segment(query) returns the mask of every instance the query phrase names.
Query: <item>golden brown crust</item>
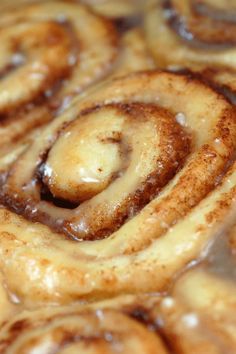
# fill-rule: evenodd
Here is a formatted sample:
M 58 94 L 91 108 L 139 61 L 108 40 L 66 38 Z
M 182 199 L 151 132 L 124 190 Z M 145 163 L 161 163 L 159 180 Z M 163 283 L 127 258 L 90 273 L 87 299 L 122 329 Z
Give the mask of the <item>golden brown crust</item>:
M 1 188 L 2 202 L 25 217 L 44 222 L 52 227 L 56 221 L 60 235 L 44 226 L 28 222 L 3 209 L 0 229 L 3 235 L 0 241 L 2 252 L 1 266 L 9 288 L 26 304 L 30 306 L 47 302 L 66 303 L 79 298 L 91 299 L 112 296 L 116 294 L 158 291 L 168 288 L 173 277 L 195 258 L 201 257 L 201 253 L 213 236 L 217 225 L 222 222 L 232 206 L 234 199 L 235 164 L 223 178 L 235 147 L 235 109 L 220 95 L 198 80 L 182 75 L 154 71 L 134 74 L 111 81 L 103 90 L 96 89 L 74 101 L 74 105 L 44 130 L 39 138 L 13 164 Z M 127 188 L 130 182 L 134 189 L 136 172 L 139 180 L 149 182 L 143 171 L 152 166 L 151 161 L 161 162 L 159 155 L 148 155 L 143 148 L 148 147 L 148 152 L 152 154 L 151 144 L 156 129 L 162 132 L 160 140 L 165 156 L 156 178 L 151 174 L 153 182 L 162 180 L 162 167 L 165 177 L 161 183 L 167 183 L 166 176 L 176 175 L 159 193 L 158 184 L 154 184 L 157 196 L 150 188 L 143 187 L 135 198 L 139 202 L 146 199 L 147 206 L 133 214 L 132 197 L 127 205 L 130 218 L 122 225 L 115 220 L 99 222 L 103 210 L 107 210 L 106 215 L 115 215 L 114 211 L 126 191 L 115 187 L 119 185 Z M 66 193 L 76 194 L 68 181 L 81 163 L 80 151 L 86 152 L 87 160 L 82 162 L 83 171 L 99 162 L 109 173 L 96 186 L 90 185 L 92 177 L 100 178 L 100 172 L 86 174 L 89 180 L 85 183 L 81 174 L 83 182 L 78 189 L 78 198 L 83 200 L 83 191 L 96 194 L 90 199 L 85 201 L 73 210 L 59 207 L 56 201 L 41 200 L 42 192 L 42 183 L 46 183 L 54 195 L 60 197 L 62 186 L 67 186 Z M 81 238 L 80 230 L 98 240 L 75 243 L 65 235 L 69 233 L 75 239 Z M 120 171 L 126 165 L 127 175 L 111 181 L 109 176 Z M 77 134 L 82 134 L 83 144 L 75 155 Z M 96 152 L 90 155 L 86 139 L 94 139 L 91 146 L 96 146 Z M 124 119 L 132 124 L 122 133 L 120 127 Z M 189 138 L 192 139 L 188 157 L 185 156 Z M 130 148 L 128 143 L 131 138 L 138 141 Z M 160 120 L 153 130 L 156 113 Z M 88 207 L 88 211 L 81 217 L 80 210 Z M 177 172 L 172 170 L 179 158 Z M 104 239 L 103 224 L 108 225 Z M 20 238 L 16 227 L 24 231 Z M 127 142 L 117 149 L 122 139 Z M 151 196 L 146 197 L 146 190 L 151 190 Z M 103 140 L 96 142 L 96 133 Z M 106 159 L 115 158 L 106 166 Z M 122 150 L 127 158 L 122 162 Z M 43 172 L 45 181 L 38 179 Z M 18 282 L 13 279 L 21 279 L 21 287 Z M 46 161 L 44 151 L 49 153 Z M 30 263 L 35 265 L 32 273 Z M 110 144 L 107 154 L 106 143 Z M 63 155 L 68 148 L 71 152 Z M 134 160 L 128 154 L 136 156 Z M 137 158 L 138 164 L 132 164 Z M 143 170 L 142 163 L 147 164 Z M 107 182 L 109 186 L 103 191 Z M 74 162 L 78 156 L 79 162 Z M 222 178 L 222 183 L 216 187 Z M 145 159 L 138 158 L 143 155 Z
M 55 354 L 91 353 L 202 354 L 232 354 L 236 352 L 235 293 L 235 243 L 236 165 L 235 161 L 236 115 L 235 107 L 221 93 L 234 88 L 235 4 L 230 0 L 148 1 L 147 28 L 148 43 L 159 65 L 169 69 L 165 71 L 149 70 L 155 67 L 141 30 L 140 11 L 144 4 L 138 1 L 94 0 L 53 0 L 47 1 L 19 0 L 16 6 L 9 0 L 8 4 L 3 0 L 0 5 L 2 15 L 0 21 L 0 76 L 5 90 L 0 90 L 1 137 L 0 168 L 0 299 L 0 353 L 26 353 Z M 173 73 L 173 65 L 177 65 L 181 72 Z M 101 17 L 97 13 L 110 17 L 111 21 Z M 19 86 L 20 78 L 27 84 Z M 158 45 L 152 48 L 158 35 Z M 221 81 L 226 87 L 217 87 Z M 210 59 L 214 64 L 209 68 Z

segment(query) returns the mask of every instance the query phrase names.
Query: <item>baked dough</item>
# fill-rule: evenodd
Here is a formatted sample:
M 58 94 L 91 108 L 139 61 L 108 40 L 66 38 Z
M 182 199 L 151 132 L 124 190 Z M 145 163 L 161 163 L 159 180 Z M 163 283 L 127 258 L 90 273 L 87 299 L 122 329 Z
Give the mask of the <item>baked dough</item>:
M 167 68 L 174 71 L 189 69 L 193 71 L 202 73 L 204 78 L 214 83 L 235 102 L 235 98 L 230 91 L 235 92 L 236 88 L 236 52 L 235 48 L 236 10 L 234 1 L 188 0 L 152 0 L 147 2 L 147 15 L 145 21 L 145 25 L 148 45 L 156 60 L 158 66 L 162 68 Z
M 16 6 L 11 2 L 1 1 L 0 37 L 2 48 L 0 60 L 4 69 L 12 56 L 17 63 L 4 71 L 0 83 L 7 93 L 0 89 L 0 137 L 0 274 L 0 354 L 143 353 L 147 354 L 236 353 L 235 292 L 235 233 L 236 170 L 235 155 L 236 129 L 236 108 L 222 93 L 223 87 L 216 89 L 205 69 L 206 62 L 195 47 L 183 50 L 186 40 L 171 48 L 168 36 L 159 39 L 164 51 L 150 46 L 150 34 L 156 33 L 149 21 L 155 18 L 159 3 L 150 1 L 147 16 L 147 42 L 138 19 L 141 1 L 50 1 L 20 1 Z M 218 43 L 220 28 L 234 28 L 234 4 L 228 1 L 227 6 L 232 7 L 230 16 L 223 1 L 197 0 L 179 2 L 174 0 L 170 3 L 186 18 L 188 26 L 201 43 L 211 40 L 218 50 L 215 65 L 231 50 L 224 45 L 235 38 L 228 29 Z M 157 27 L 177 40 L 174 30 L 159 22 Z M 155 61 L 167 69 L 163 71 L 155 68 Z M 177 61 L 182 72 L 173 72 Z M 204 21 L 196 28 L 196 16 Z M 214 29 L 212 25 L 216 20 L 223 23 Z M 34 79 L 36 74 L 41 74 L 35 86 Z M 222 65 L 219 74 L 227 72 Z M 196 72 L 183 72 L 183 67 Z M 232 54 L 229 65 L 235 62 Z M 204 34 L 204 25 L 210 30 Z

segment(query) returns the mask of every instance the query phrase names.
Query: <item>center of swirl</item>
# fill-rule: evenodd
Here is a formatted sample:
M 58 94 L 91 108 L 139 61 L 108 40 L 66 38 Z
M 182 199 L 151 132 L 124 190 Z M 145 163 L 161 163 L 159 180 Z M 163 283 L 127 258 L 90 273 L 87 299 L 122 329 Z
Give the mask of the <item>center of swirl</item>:
M 36 142 L 17 163 L 21 171 L 21 180 L 16 182 L 14 178 L 17 168 L 15 164 L 13 174 L 9 176 L 4 187 L 5 199 L 12 207 L 14 197 L 17 196 L 17 211 L 36 221 L 40 221 L 48 225 L 57 231 L 62 232 L 77 240 L 85 239 L 89 240 L 100 239 L 108 236 L 153 199 L 175 174 L 181 166 L 189 152 L 189 137 L 175 119 L 174 115 L 167 110 L 156 105 L 141 103 L 118 104 L 114 103 L 97 107 L 92 107 L 82 113 L 74 120 L 54 131 L 50 131 L 51 141 L 47 147 Z M 35 163 L 36 151 L 40 151 L 39 160 Z M 12 191 L 17 187 L 17 192 L 13 195 Z M 70 207 L 67 208 L 65 202 L 69 202 Z M 32 176 L 34 183 L 28 178 Z M 57 203 L 62 201 L 63 207 Z M 24 164 L 25 171 L 21 170 Z
M 50 151 L 45 166 L 43 179 L 53 196 L 76 203 L 89 199 L 104 190 L 122 171 L 128 158 L 129 152 L 124 157 L 124 150 L 128 150 L 126 147 L 125 139 L 122 134 L 124 124 L 125 126 L 126 117 L 122 115 L 111 107 L 107 107 L 100 111 L 96 110 L 76 120 L 65 129 Z M 150 125 L 146 130 L 150 129 L 150 138 L 152 134 Z

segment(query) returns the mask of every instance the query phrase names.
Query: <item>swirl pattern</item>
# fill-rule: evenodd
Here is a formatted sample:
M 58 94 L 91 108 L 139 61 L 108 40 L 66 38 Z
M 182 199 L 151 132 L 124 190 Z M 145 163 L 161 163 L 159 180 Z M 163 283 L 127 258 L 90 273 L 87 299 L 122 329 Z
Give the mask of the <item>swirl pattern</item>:
M 2 0 L 0 24 L 0 212 L 0 354 L 106 353 L 185 354 L 193 353 L 232 354 L 236 352 L 235 292 L 236 238 L 235 214 L 236 192 L 236 170 L 235 45 L 236 7 L 233 0 L 149 0 L 145 2 L 138 0 L 18 0 Z M 156 70 L 156 64 L 164 70 Z
M 236 86 L 235 82 L 235 27 L 236 20 L 235 3 L 230 1 L 192 0 L 176 1 L 178 0 L 166 0 L 160 1 L 154 0 L 149 3 L 146 20 L 146 27 L 147 39 L 150 48 L 156 59 L 158 65 L 163 68 L 167 68 L 175 70 L 189 69 L 202 73 L 205 78 L 218 84 L 223 87 L 224 91 L 231 97 L 227 90 L 235 91 Z
M 201 253 L 211 239 L 216 226 L 229 212 L 235 197 L 235 164 L 231 167 L 225 177 L 235 146 L 235 108 L 222 97 L 200 81 L 181 75 L 155 71 L 135 74 L 114 80 L 107 86 L 75 101 L 73 106 L 49 125 L 40 136 L 2 175 L 1 199 L 3 204 L 26 218 L 49 226 L 54 232 L 45 226 L 28 222 L 3 209 L 1 213 L 1 254 L 0 265 L 9 290 L 30 306 L 44 301 L 64 303 L 80 298 L 97 298 L 126 292 L 131 293 L 162 290 L 166 288 L 173 276 Z M 84 242 L 75 243 L 70 238 Z M 194 98 L 190 105 L 189 95 Z
M 68 216 L 64 218 L 65 211 L 44 201 L 40 203 L 40 190 L 34 202 L 35 187 L 30 192 L 30 183 L 33 187 L 37 181 L 23 179 L 22 184 L 17 186 L 18 194 L 17 200 L 12 202 L 20 207 L 19 212 L 26 210 L 26 205 L 30 206 L 29 210 L 33 210 L 37 220 L 47 223 L 58 231 L 63 230 L 67 234 L 77 239 L 97 239 L 108 235 L 118 227 L 126 218 L 148 202 L 175 172 L 180 165 L 188 149 L 187 139 L 176 121 L 164 111 L 148 105 L 144 107 L 138 103 L 124 106 L 107 105 L 85 113 L 61 132 L 59 137 L 52 147 L 39 146 L 42 155 L 45 155 L 45 149 L 51 148 L 47 158 L 38 169 L 42 171 L 40 179 L 50 194 L 55 198 L 76 204 L 80 204 L 78 208 L 66 212 Z M 10 202 L 10 194 L 14 193 L 12 188 L 15 183 L 15 178 L 10 171 L 10 176 L 3 187 L 4 198 Z M 23 162 L 24 158 L 17 161 L 14 165 L 14 176 L 19 175 L 17 169 L 17 164 Z M 19 192 L 24 185 L 28 191 L 25 195 Z M 34 170 L 35 161 L 33 158 L 31 165 Z M 61 168 L 65 171 L 63 176 Z M 28 205 L 31 198 L 32 204 Z M 31 145 L 31 153 L 34 150 Z M 103 191 L 108 187 L 106 193 Z M 27 213 L 29 218 L 31 212 Z M 41 193 L 45 192 L 41 188 Z
M 0 68 L 1 75 L 0 92 L 1 138 L 1 146 L 7 147 L 10 142 L 15 142 L 24 137 L 25 133 L 53 119 L 56 115 L 55 111 L 65 108 L 72 97 L 79 92 L 106 75 L 117 56 L 117 33 L 110 22 L 94 14 L 84 6 L 80 4 L 67 3 L 62 1 L 50 1 L 46 3 L 37 3 L 20 6 L 5 12 L 0 21 L 1 55 Z
M 13 353 L 20 354 L 26 352 L 37 351 L 42 354 L 47 353 L 96 353 L 117 353 L 115 352 L 129 353 L 134 350 L 137 353 L 143 353 L 147 354 L 154 353 L 167 354 L 165 346 L 160 337 L 144 326 L 141 321 L 137 321 L 132 317 L 132 313 L 139 304 L 130 298 L 122 298 L 110 302 L 106 302 L 84 307 L 77 305 L 71 307 L 55 309 L 48 309 L 31 312 L 26 312 L 19 315 L 2 328 L 0 335 L 0 349 L 1 353 L 8 353 L 8 349 Z
M 214 354 L 225 353 L 234 353 L 236 346 L 234 309 L 236 304 L 235 289 L 235 284 L 228 280 L 222 280 L 204 269 L 194 269 L 179 278 L 169 296 L 123 296 L 110 300 L 87 305 L 77 304 L 71 306 L 39 309 L 35 311 L 24 311 L 16 315 L 10 320 L 3 324 L 0 329 L 0 347 L 1 353 L 15 353 L 20 354 L 34 352 L 47 353 L 120 353 L 129 353 L 134 350 L 138 353 L 151 354 L 155 353 L 162 354 L 187 354 L 194 349 L 194 353 L 199 354 L 209 352 Z

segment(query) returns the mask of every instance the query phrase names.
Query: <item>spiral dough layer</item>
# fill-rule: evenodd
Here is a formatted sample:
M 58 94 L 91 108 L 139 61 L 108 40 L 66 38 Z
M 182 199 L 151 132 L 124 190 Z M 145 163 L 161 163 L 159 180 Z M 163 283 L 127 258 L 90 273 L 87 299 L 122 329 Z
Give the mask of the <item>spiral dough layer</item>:
M 149 354 L 153 353 L 168 354 L 160 337 L 144 326 L 142 322 L 135 319 L 132 312 L 135 314 L 139 307 L 139 303 L 131 298 L 121 298 L 110 302 L 99 303 L 91 306 L 86 306 L 83 308 L 79 305 L 55 309 L 49 308 L 42 310 L 31 312 L 25 312 L 19 315 L 2 328 L 0 335 L 0 349 L 1 353 L 8 353 L 8 352 L 21 354 L 25 352 L 37 351 L 42 354 L 51 353 L 99 353 L 103 354 L 108 353 L 129 353 L 135 350 L 135 353 Z
M 121 293 L 132 293 L 164 290 L 175 275 L 194 259 L 199 257 L 212 238 L 218 223 L 222 221 L 232 205 L 235 197 L 235 165 L 230 167 L 229 162 L 235 147 L 235 109 L 220 95 L 201 82 L 183 75 L 155 71 L 135 74 L 114 80 L 102 90 L 91 90 L 90 94 L 74 101 L 72 106 L 43 130 L 40 135 L 1 176 L 1 200 L 3 204 L 24 218 L 4 209 L 0 209 L 0 266 L 8 289 L 22 302 L 34 307 L 43 302 L 64 303 L 77 299 L 106 297 Z
M 0 353 L 15 353 L 19 354 L 37 352 L 41 354 L 60 353 L 128 353 L 135 351 L 135 353 L 157 354 L 187 354 L 191 351 L 195 354 L 200 354 L 208 352 L 214 354 L 235 353 L 236 343 L 234 310 L 236 305 L 235 286 L 233 282 L 217 277 L 204 269 L 190 271 L 179 279 L 168 296 L 122 296 L 112 300 L 95 303 L 88 305 L 75 304 L 68 306 L 53 308 L 41 308 L 35 311 L 24 311 L 14 316 L 0 327 Z
M 236 54 L 235 46 L 236 42 L 235 32 L 236 28 L 236 9 L 234 1 L 186 0 L 181 1 L 175 0 L 150 0 L 148 4 L 146 20 L 146 31 L 148 44 L 159 66 L 163 68 L 168 68 L 172 70 L 177 70 L 190 69 L 202 73 L 205 78 L 216 83 L 235 101 L 235 97 L 228 90 L 236 92 L 236 66 L 235 62 Z
M 0 23 L 0 73 L 1 77 L 0 90 L 0 114 L 1 118 L 0 127 L 1 148 L 9 149 L 9 143 L 15 143 L 23 139 L 28 132 L 51 120 L 56 116 L 58 111 L 65 109 L 72 97 L 108 74 L 117 56 L 118 40 L 115 28 L 109 21 L 96 15 L 86 7 L 78 3 L 70 3 L 63 1 L 47 1 L 49 2 L 36 3 L 18 6 L 2 12 Z M 6 151 L 2 150 L 2 154 Z

